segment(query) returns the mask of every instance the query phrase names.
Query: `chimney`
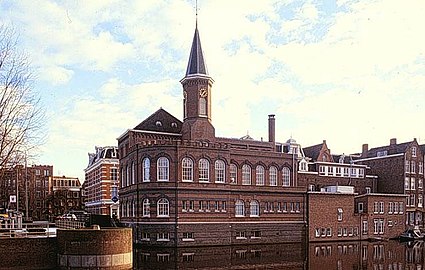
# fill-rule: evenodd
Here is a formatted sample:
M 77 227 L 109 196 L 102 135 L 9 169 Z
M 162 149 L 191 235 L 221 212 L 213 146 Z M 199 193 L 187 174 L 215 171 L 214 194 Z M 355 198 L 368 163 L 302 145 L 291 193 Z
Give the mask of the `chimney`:
M 397 139 L 396 138 L 392 138 L 391 140 L 390 138 L 390 145 L 396 145 L 397 143 Z
M 274 114 L 270 114 L 269 116 L 268 114 L 268 128 L 269 142 L 275 142 L 275 116 Z
M 368 149 L 368 144 L 363 144 L 362 147 L 362 152 L 361 156 L 364 157 L 367 155 Z

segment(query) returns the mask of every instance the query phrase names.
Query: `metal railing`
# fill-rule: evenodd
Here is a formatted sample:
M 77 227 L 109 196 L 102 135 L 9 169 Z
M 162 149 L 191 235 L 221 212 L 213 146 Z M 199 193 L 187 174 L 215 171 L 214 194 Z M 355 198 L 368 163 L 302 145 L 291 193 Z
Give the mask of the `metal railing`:
M 56 227 L 62 229 L 76 229 L 83 228 L 85 227 L 85 223 L 84 221 L 80 221 L 68 219 L 59 219 L 55 221 L 55 223 Z
M 56 237 L 56 227 L 52 224 L 47 221 L 37 221 L 39 222 L 27 223 L 21 223 L 17 226 L 18 224 L 10 222 L 4 222 L 0 223 L 0 238 L 39 238 L 52 237 Z

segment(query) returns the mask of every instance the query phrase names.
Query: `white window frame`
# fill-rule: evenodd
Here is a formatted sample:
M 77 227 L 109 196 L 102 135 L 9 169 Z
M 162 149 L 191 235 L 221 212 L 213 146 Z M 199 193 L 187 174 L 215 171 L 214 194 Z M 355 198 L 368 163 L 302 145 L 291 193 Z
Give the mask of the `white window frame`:
M 282 186 L 287 187 L 289 187 L 291 184 L 290 169 L 287 167 L 283 167 L 282 172 Z
M 208 160 L 204 158 L 203 158 L 199 160 L 198 165 L 198 176 L 199 182 L 209 182 L 210 177 L 209 172 L 209 170 L 210 164 Z
M 222 160 L 216 160 L 215 163 L 215 182 L 218 183 L 225 183 L 225 162 Z
M 276 167 L 275 166 L 271 166 L 269 169 L 269 185 L 272 186 L 277 186 L 278 182 L 278 171 Z
M 233 184 L 237 184 L 237 167 L 234 163 L 230 164 L 230 171 L 229 169 L 230 177 L 230 183 Z
M 242 167 L 242 185 L 251 185 L 251 166 L 247 164 L 244 164 Z
M 250 203 L 250 217 L 259 217 L 260 213 L 260 206 L 258 201 L 256 200 L 252 200 Z
M 142 162 L 143 170 L 142 169 L 143 175 L 143 182 L 150 182 L 150 159 L 146 157 L 147 158 L 144 158 Z
M 169 217 L 169 203 L 168 199 L 164 198 L 162 198 L 158 200 L 157 205 L 157 217 Z
M 235 217 L 244 217 L 245 215 L 245 208 L 244 201 L 242 200 L 237 200 L 235 203 Z
M 169 181 L 169 162 L 168 158 L 164 157 L 160 157 L 157 161 L 157 181 Z
M 147 198 L 143 200 L 142 205 L 143 209 L 142 207 L 142 216 L 145 217 L 150 217 L 150 203 L 149 198 L 148 200 Z
M 182 159 L 182 181 L 185 182 L 193 182 L 193 161 L 191 158 L 187 157 L 186 157 Z
M 265 170 L 263 166 L 262 165 L 258 165 L 256 168 L 256 185 L 259 186 L 263 186 L 265 183 Z

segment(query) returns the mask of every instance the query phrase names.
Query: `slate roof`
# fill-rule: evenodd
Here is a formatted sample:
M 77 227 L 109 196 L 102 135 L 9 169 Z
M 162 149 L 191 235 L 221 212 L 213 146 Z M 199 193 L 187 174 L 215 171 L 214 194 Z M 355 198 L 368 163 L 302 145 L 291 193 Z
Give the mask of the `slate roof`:
M 201 45 L 198 28 L 196 27 L 194 35 L 190 54 L 187 68 L 186 73 L 186 77 L 197 74 L 208 75 L 208 73 L 202 50 Z
M 178 119 L 163 109 L 161 108 L 155 112 L 139 124 L 133 129 L 138 130 L 142 130 L 159 132 L 170 133 L 180 134 L 182 127 L 182 122 Z
M 303 148 L 304 154 L 307 158 L 308 157 L 312 158 L 313 161 L 316 161 L 319 155 L 323 145 L 323 143 L 321 143 L 319 144 Z
M 383 146 L 369 149 L 366 157 L 362 157 L 362 158 L 366 158 L 377 157 L 378 152 L 380 152 L 387 151 L 387 155 L 399 154 L 400 153 L 405 153 L 409 146 L 410 146 L 412 142 L 407 142 L 398 144 Z

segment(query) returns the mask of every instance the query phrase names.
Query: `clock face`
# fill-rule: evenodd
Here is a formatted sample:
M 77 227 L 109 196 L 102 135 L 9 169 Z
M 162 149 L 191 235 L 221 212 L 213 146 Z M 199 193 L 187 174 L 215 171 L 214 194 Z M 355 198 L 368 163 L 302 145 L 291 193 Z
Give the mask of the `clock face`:
M 208 93 L 206 89 L 205 88 L 201 88 L 200 91 L 200 96 L 202 97 L 206 97 Z

